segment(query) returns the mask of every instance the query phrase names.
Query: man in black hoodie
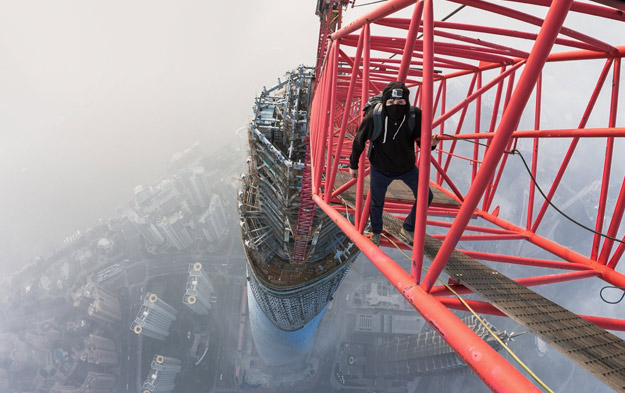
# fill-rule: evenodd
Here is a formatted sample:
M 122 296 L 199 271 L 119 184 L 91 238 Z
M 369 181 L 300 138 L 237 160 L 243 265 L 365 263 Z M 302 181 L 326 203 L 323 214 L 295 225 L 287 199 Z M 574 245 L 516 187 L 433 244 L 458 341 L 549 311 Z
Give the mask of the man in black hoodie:
M 417 194 L 419 172 L 415 165 L 415 141 L 419 142 L 421 134 L 421 110 L 417 108 L 410 109 L 409 98 L 410 92 L 403 82 L 391 82 L 383 90 L 381 114 L 381 126 L 376 130 L 374 117 L 376 109 L 370 110 L 363 119 L 352 145 L 352 153 L 350 157 L 350 175 L 356 178 L 360 156 L 368 139 L 372 145 L 369 157 L 371 165 L 370 178 L 371 205 L 370 211 L 372 242 L 379 246 L 380 238 L 383 227 L 382 216 L 386 191 L 392 180 L 401 180 L 410 188 L 416 198 Z M 400 235 L 404 241 L 413 244 L 416 207 L 416 199 L 410 212 L 404 221 Z M 432 136 L 432 149 L 438 144 L 437 135 Z M 433 193 L 429 191 L 428 206 L 433 198 Z

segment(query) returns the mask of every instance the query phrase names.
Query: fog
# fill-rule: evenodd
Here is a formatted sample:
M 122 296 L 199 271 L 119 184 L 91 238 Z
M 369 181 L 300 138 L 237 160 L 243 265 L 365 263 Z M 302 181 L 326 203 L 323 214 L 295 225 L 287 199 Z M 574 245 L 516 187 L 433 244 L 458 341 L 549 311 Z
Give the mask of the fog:
M 315 61 L 318 27 L 314 1 L 271 0 L 234 2 L 178 1 L 34 1 L 0 2 L 0 222 L 0 276 L 6 276 L 61 247 L 65 238 L 125 211 L 120 206 L 135 201 L 134 186 L 155 186 L 158 180 L 173 173 L 169 163 L 171 155 L 199 143 L 208 167 L 213 170 L 214 190 L 222 196 L 229 221 L 226 246 L 202 249 L 215 280 L 217 302 L 209 323 L 223 323 L 214 342 L 234 350 L 210 360 L 210 381 L 226 392 L 232 384 L 233 367 L 239 331 L 239 314 L 245 283 L 244 262 L 235 203 L 237 164 L 245 162 L 245 151 L 229 156 L 235 164 L 212 160 L 231 147 L 241 146 L 239 130 L 251 120 L 254 98 L 264 86 L 271 87 L 284 72 L 300 64 L 312 65 Z M 338 354 L 339 339 L 348 341 L 358 311 L 349 300 L 364 283 L 383 281 L 367 259 L 360 256 L 343 282 L 321 324 L 314 355 L 324 360 Z M 157 278 L 172 258 L 180 264 L 169 282 L 152 278 L 133 282 L 125 271 L 127 286 L 111 283 L 130 302 L 120 329 L 98 330 L 103 336 L 129 335 L 128 321 L 134 319 L 144 292 L 160 288 L 178 301 L 188 257 L 178 253 L 161 255 L 147 262 L 140 260 L 143 249 L 127 247 L 133 267 Z M 510 344 L 542 376 L 556 391 L 605 392 L 611 391 L 553 349 L 546 349 L 529 333 Z M 594 81 L 594 76 L 574 85 L 562 86 L 549 73 L 544 80 L 552 100 L 544 104 L 563 117 L 545 115 L 554 128 L 576 126 Z M 451 378 L 423 378 L 410 386 L 432 391 L 484 392 L 488 388 L 472 374 L 461 371 Z M 552 215 L 544 230 L 580 253 L 587 253 L 590 239 L 571 224 L 558 224 L 559 218 Z M 583 185 L 579 177 L 565 179 L 565 192 L 558 201 L 583 220 L 597 197 L 586 194 L 581 202 L 574 198 Z M 526 183 L 504 183 L 494 205 L 502 204 L 502 217 L 516 222 L 523 208 L 515 196 L 527 189 Z M 571 304 L 578 312 L 619 317 L 619 309 L 597 301 L 597 283 L 587 302 Z M 536 291 L 566 304 L 578 288 L 563 284 Z M 609 97 L 604 93 L 589 125 L 602 126 Z M 548 185 L 559 160 L 548 157 L 538 179 Z M 524 256 L 547 257 L 539 251 L 511 241 L 511 249 Z M 524 330 L 507 318 L 487 318 L 501 330 Z M 149 356 L 163 349 L 148 339 L 144 340 L 143 374 Z M 563 108 L 559 98 L 579 94 L 580 107 Z M 625 157 L 615 157 L 613 177 L 621 179 L 625 170 Z M 324 374 L 313 393 L 330 391 L 329 372 Z M 589 143 L 583 152 L 603 156 L 603 144 Z M 181 335 L 166 345 L 173 351 L 189 343 Z M 608 26 L 594 27 L 593 34 L 604 38 L 614 34 Z M 545 146 L 541 158 L 562 150 L 558 142 Z M 347 12 L 346 23 L 371 8 L 362 7 Z M 445 3 L 436 11 L 439 19 L 458 5 Z M 178 391 L 195 391 L 201 380 L 188 378 L 189 390 L 179 386 Z M 23 309 L 45 313 L 48 303 L 33 303 L 37 308 Z M 450 83 L 450 90 L 457 88 L 459 101 L 467 88 Z M 524 173 L 518 161 L 505 171 Z M 400 262 L 404 258 L 395 250 L 384 250 Z M 246 329 L 246 347 L 253 354 L 251 337 Z M 608 209 L 612 209 L 617 190 L 611 191 Z M 488 245 L 478 245 L 475 250 L 492 252 Z M 523 141 L 519 147 L 524 153 L 532 147 Z M 469 10 L 463 17 L 470 19 L 477 15 Z M 514 277 L 518 269 L 503 272 Z M 11 323 L 20 326 L 14 314 Z M 463 191 L 470 185 L 460 182 Z M 581 20 L 572 15 L 571 23 Z M 49 299 L 61 297 L 55 292 Z
M 0 182 L 3 190 L 0 194 L 0 273 L 8 273 L 62 242 L 65 237 L 111 213 L 115 207 L 131 198 L 134 186 L 151 181 L 161 174 L 171 154 L 198 142 L 209 152 L 231 139 L 234 131 L 249 121 L 254 98 L 263 85 L 272 85 L 278 76 L 296 65 L 314 62 L 319 19 L 314 15 L 314 3 L 283 0 L 246 1 L 235 8 L 230 2 L 182 1 L 54 1 L 36 0 L 20 2 L 1 1 L 0 6 Z

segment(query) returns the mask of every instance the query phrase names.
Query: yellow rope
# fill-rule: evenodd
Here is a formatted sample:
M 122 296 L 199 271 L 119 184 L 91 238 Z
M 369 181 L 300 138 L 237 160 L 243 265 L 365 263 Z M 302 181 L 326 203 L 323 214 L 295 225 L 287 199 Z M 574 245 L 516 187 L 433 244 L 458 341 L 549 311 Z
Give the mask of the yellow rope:
M 486 323 L 469 305 L 451 286 L 439 279 L 436 280 L 443 285 L 455 295 L 460 301 L 476 318 L 485 328 L 491 335 L 518 363 L 535 381 L 549 393 L 554 393 L 553 390 L 548 387 L 521 359 L 492 331 Z M 404 256 L 410 260 L 413 259 L 407 254 L 390 238 L 384 234 L 382 234 L 385 238 L 397 248 Z M 425 273 L 426 271 L 425 267 L 421 268 Z

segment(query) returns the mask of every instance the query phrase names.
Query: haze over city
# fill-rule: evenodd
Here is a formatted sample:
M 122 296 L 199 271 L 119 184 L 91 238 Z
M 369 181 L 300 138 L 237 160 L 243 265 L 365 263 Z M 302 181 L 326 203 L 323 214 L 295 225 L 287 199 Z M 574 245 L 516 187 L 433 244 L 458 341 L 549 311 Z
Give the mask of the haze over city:
M 85 393 L 99 382 L 112 392 L 135 392 L 161 365 L 178 377 L 174 392 L 376 392 L 484 392 L 489 390 L 456 356 L 440 356 L 440 368 L 424 367 L 416 377 L 387 378 L 383 371 L 370 372 L 376 364 L 367 354 L 398 342 L 432 339 L 442 348 L 446 345 L 362 254 L 349 260 L 350 266 L 323 314 L 307 362 L 275 368 L 266 365 L 251 327 L 253 308 L 261 309 L 252 296 L 241 197 L 254 157 L 249 151 L 248 126 L 255 116 L 255 100 L 300 65 L 315 66 L 319 25 L 314 1 L 263 0 L 238 2 L 165 1 L 101 2 L 35 0 L 0 4 L 0 224 L 0 392 Z M 510 319 L 488 315 L 488 323 L 558 392 L 600 393 L 613 391 Z M 561 80 L 596 68 L 596 61 L 577 69 L 554 68 L 544 75 L 544 86 L 551 94 L 544 105 L 558 115 L 546 115 L 545 126 L 575 128 L 596 76 L 563 85 Z M 577 176 L 566 178 L 556 200 L 575 216 L 589 222 L 597 206 L 600 183 L 584 181 L 601 175 L 576 160 Z M 543 230 L 568 247 L 585 253 L 593 240 L 587 233 L 550 211 Z M 501 204 L 501 218 L 521 221 L 524 184 L 505 177 L 494 205 Z M 589 284 L 590 298 L 575 304 L 576 312 L 620 317 L 622 308 L 599 301 L 599 283 Z M 548 141 L 541 151 L 540 181 L 552 180 L 567 142 Z M 565 283 L 535 290 L 565 306 L 573 305 L 577 286 Z M 602 127 L 610 96 L 603 92 L 588 127 Z M 545 258 L 544 251 L 510 240 L 509 253 Z M 603 158 L 604 145 L 593 141 L 578 150 L 594 160 Z M 462 100 L 469 79 L 449 83 L 450 96 Z M 625 155 L 615 154 L 612 178 L 625 174 Z M 608 38 L 615 34 L 613 25 L 591 26 L 595 36 Z M 348 9 L 345 25 L 376 5 Z M 438 20 L 458 7 L 456 3 L 438 2 Z M 468 313 L 457 312 L 479 335 L 488 336 Z M 410 263 L 398 250 L 383 249 L 408 270 Z M 503 252 L 492 243 L 476 244 L 474 251 Z M 511 162 L 505 173 L 526 173 L 519 160 Z M 576 14 L 567 20 L 572 26 L 589 29 Z M 518 150 L 531 155 L 530 139 L 519 143 Z M 473 145 L 459 146 L 457 154 L 470 156 Z M 566 106 L 559 100 L 579 96 L 579 104 Z M 160 325 L 146 317 L 160 307 Z M 618 190 L 609 193 L 608 208 L 613 210 Z M 470 178 L 456 182 L 463 193 L 468 189 Z M 492 97 L 484 97 L 484 111 L 492 110 Z M 478 18 L 469 8 L 457 18 Z M 520 123 L 531 128 L 532 116 L 525 114 Z M 625 149 L 622 138 L 616 140 L 615 152 Z M 463 168 L 451 166 L 450 174 L 461 174 Z M 458 114 L 449 120 L 451 130 L 458 122 Z M 513 275 L 519 271 L 502 267 L 502 273 Z M 470 113 L 465 122 L 476 122 Z

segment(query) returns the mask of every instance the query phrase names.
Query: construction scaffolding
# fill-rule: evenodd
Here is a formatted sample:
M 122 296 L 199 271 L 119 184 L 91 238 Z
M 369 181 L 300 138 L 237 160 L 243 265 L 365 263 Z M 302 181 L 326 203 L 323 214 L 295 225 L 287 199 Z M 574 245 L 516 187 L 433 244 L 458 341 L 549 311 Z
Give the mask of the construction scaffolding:
M 328 217 L 322 214 L 312 199 L 311 176 L 308 149 L 308 111 L 314 69 L 301 66 L 296 70 L 287 73 L 286 79 L 270 89 L 265 89 L 256 101 L 254 119 L 249 128 L 250 154 L 247 173 L 243 175 L 243 186 L 239 196 L 240 224 L 248 262 L 249 279 L 252 292 L 263 312 L 280 330 L 291 331 L 299 329 L 320 313 L 331 299 L 346 272 L 347 268 L 358 252 L 350 241 Z

